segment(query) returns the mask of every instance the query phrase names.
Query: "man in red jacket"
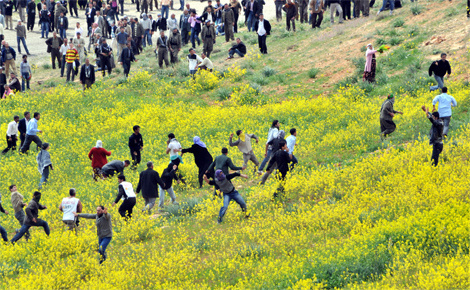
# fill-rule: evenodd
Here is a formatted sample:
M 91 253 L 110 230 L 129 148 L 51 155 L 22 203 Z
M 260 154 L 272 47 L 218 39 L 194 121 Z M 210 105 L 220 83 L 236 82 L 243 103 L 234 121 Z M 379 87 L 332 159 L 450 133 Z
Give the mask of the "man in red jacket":
M 93 147 L 90 151 L 88 155 L 89 159 L 92 161 L 93 175 L 94 180 L 97 181 L 97 177 L 103 178 L 102 177 L 101 170 L 103 166 L 107 164 L 107 156 L 111 156 L 111 152 L 106 150 L 102 146 L 102 141 L 98 140 L 95 147 Z

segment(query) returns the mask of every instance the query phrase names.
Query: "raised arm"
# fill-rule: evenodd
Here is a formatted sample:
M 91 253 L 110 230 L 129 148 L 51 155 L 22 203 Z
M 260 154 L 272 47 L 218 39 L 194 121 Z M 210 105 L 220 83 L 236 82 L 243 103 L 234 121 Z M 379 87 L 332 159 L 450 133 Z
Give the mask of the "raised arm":
M 242 169 L 244 168 L 235 166 L 230 158 L 228 158 L 228 164 L 227 164 L 230 169 L 235 170 L 244 170 Z

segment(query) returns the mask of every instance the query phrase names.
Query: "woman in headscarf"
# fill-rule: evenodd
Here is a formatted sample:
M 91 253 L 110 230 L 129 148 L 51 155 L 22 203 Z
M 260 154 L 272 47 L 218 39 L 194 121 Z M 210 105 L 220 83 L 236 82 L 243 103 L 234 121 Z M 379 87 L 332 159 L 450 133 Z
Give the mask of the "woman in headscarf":
M 93 175 L 94 180 L 96 181 L 97 177 L 101 177 L 101 170 L 103 166 L 107 164 L 107 156 L 111 156 L 111 152 L 103 148 L 101 139 L 96 142 L 96 146 L 92 148 L 88 154 L 88 158 L 92 161 Z
M 193 139 L 194 144 L 190 148 L 182 149 L 181 154 L 188 153 L 193 153 L 194 155 L 196 165 L 199 169 L 198 178 L 200 189 L 202 186 L 204 173 L 208 169 L 210 165 L 213 161 L 213 158 L 207 149 L 205 143 L 201 141 L 200 137 L 196 136 Z M 211 177 L 213 173 L 209 173 L 209 177 Z
M 39 172 L 42 176 L 40 180 L 38 188 L 41 189 L 44 182 L 47 182 L 49 175 L 50 170 L 53 170 L 53 167 L 51 161 L 50 155 L 48 151 L 50 147 L 48 143 L 43 143 L 41 147 L 41 149 L 36 158 L 38 166 L 38 170 Z
M 377 53 L 377 50 L 374 50 L 372 44 L 367 44 L 367 49 L 365 54 L 366 58 L 365 68 L 364 70 L 363 81 L 367 81 L 371 83 L 375 82 L 376 64 L 376 58 L 375 54 Z

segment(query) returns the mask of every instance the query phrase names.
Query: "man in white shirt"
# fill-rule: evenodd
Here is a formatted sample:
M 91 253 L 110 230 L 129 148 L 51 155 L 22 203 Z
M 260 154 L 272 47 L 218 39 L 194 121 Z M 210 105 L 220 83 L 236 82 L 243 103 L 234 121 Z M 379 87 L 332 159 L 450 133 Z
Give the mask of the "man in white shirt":
M 198 64 L 199 69 L 205 70 L 209 70 L 211 73 L 213 70 L 213 64 L 211 60 L 204 54 L 206 53 L 202 53 L 201 56 L 203 60 L 199 65 Z
M 293 155 L 296 143 L 296 140 L 297 132 L 295 128 L 291 128 L 293 129 L 290 129 L 290 134 L 291 134 L 286 140 L 288 151 L 288 152 L 290 156 L 290 161 L 291 165 L 289 170 L 292 170 L 294 166 L 298 163 L 298 161 L 294 155 Z
M 83 35 L 83 30 L 80 26 L 80 22 L 77 22 L 76 24 L 75 33 L 75 37 L 77 37 L 77 33 L 81 33 L 79 34 Z
M 254 30 L 258 35 L 258 39 L 260 51 L 263 54 L 267 54 L 267 50 L 266 41 L 267 35 L 270 35 L 271 30 L 271 26 L 268 20 L 265 20 L 263 14 L 260 14 L 259 19 L 259 21 L 256 21 Z
M 73 187 L 69 191 L 69 197 L 64 197 L 59 207 L 59 210 L 63 212 L 63 222 L 67 225 L 69 230 L 74 230 L 77 234 L 77 221 L 74 212 L 79 213 L 83 212 L 82 211 L 82 205 L 81 201 L 77 198 L 76 197 L 76 191 Z
M 175 165 L 179 165 L 181 161 L 181 157 L 179 153 L 182 149 L 181 144 L 177 140 L 174 134 L 175 133 L 169 133 L 168 136 L 166 154 L 170 154 L 170 161 L 174 163 Z
M 2 152 L 2 154 L 6 154 L 11 148 L 15 152 L 16 148 L 18 129 L 19 116 L 15 115 L 17 116 L 14 116 L 14 120 L 8 124 L 7 133 L 6 131 L 7 147 Z
M 204 60 L 197 55 L 196 54 L 193 48 L 190 48 L 189 50 L 189 54 L 187 57 L 187 58 L 189 65 L 189 71 L 192 77 L 193 76 L 194 78 L 194 75 L 197 71 L 198 63 L 200 63 Z
M 448 90 L 448 88 L 443 86 L 442 90 L 442 94 L 439 95 L 434 98 L 432 103 L 433 105 L 433 112 L 436 111 L 436 105 L 438 102 L 438 108 L 437 110 L 439 114 L 439 118 L 443 120 L 444 123 L 443 136 L 447 137 L 448 132 L 451 118 L 452 114 L 452 107 L 456 107 L 457 105 L 455 98 L 450 95 L 447 94 Z
M 128 219 L 132 217 L 133 209 L 136 203 L 136 195 L 134 191 L 133 187 L 131 183 L 126 181 L 125 175 L 118 175 L 118 182 L 119 183 L 118 190 L 118 194 L 113 204 L 111 205 L 115 206 L 119 201 L 119 200 L 123 200 L 123 202 L 119 208 L 119 213 L 123 218 Z
M 178 22 L 175 16 L 175 14 L 171 14 L 171 19 L 170 17 L 167 21 L 167 27 L 169 31 L 170 35 L 174 29 L 178 29 Z
M 68 43 L 68 39 L 66 37 L 64 40 L 63 38 L 63 43 L 60 48 L 59 51 L 59 52 L 61 56 L 61 77 L 64 77 L 64 72 L 66 65 L 66 61 L 65 59 L 67 50 L 71 48 L 70 47 Z

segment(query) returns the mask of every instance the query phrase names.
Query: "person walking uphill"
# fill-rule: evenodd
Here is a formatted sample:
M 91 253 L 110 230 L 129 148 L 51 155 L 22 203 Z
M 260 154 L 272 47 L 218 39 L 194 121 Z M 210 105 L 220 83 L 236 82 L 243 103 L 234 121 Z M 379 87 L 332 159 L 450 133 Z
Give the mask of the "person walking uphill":
M 269 161 L 269 164 L 271 164 L 275 153 L 282 149 L 281 143 L 287 143 L 285 139 L 284 140 L 285 135 L 285 131 L 284 130 L 280 130 L 277 138 L 275 138 L 268 142 L 268 146 L 271 146 L 272 150 L 271 157 Z M 266 181 L 273 170 L 277 169 L 277 163 L 274 162 L 271 166 L 270 165 L 271 170 L 266 170 L 265 174 L 263 175 L 260 183 L 261 185 L 265 184 Z
M 111 214 L 107 212 L 107 209 L 103 206 L 98 206 L 95 214 L 85 214 L 83 213 L 79 214 L 74 212 L 75 217 L 80 217 L 88 219 L 95 219 L 95 223 L 97 227 L 97 233 L 99 240 L 99 248 L 98 253 L 99 251 L 101 257 L 100 260 L 100 265 L 107 259 L 106 253 L 106 249 L 111 241 L 113 233 L 112 230 L 112 218 Z
M 27 206 L 28 204 L 24 202 L 24 197 L 18 192 L 17 187 L 16 185 L 10 185 L 9 189 L 11 193 L 11 203 L 13 208 L 15 212 L 15 217 L 18 221 L 21 227 L 24 225 L 25 217 L 25 212 L 23 208 Z M 25 232 L 25 236 L 26 240 L 28 240 L 30 236 L 30 234 L 29 230 Z
M 93 177 L 96 182 L 97 178 L 102 176 L 101 170 L 107 163 L 107 156 L 111 156 L 111 152 L 103 148 L 102 142 L 103 141 L 99 140 L 96 142 L 96 146 L 91 149 L 88 154 L 88 158 L 92 161 L 91 165 L 93 169 Z
M 26 153 L 29 149 L 31 143 L 34 141 L 39 149 L 42 145 L 42 142 L 38 136 L 37 137 L 37 133 L 42 133 L 42 131 L 38 129 L 38 122 L 40 119 L 40 113 L 36 112 L 33 115 L 33 119 L 30 119 L 26 127 L 26 135 L 24 143 L 20 150 L 22 154 Z
M 53 168 L 49 152 L 48 153 L 49 147 L 50 149 L 49 143 L 43 143 L 41 147 L 41 151 L 38 154 L 36 158 L 38 166 L 38 170 L 39 172 L 42 176 L 40 180 L 38 188 L 41 189 L 43 183 L 47 182 L 49 176 L 50 170 L 53 170 Z
M 278 137 L 280 124 L 278 120 L 274 120 L 271 127 L 268 132 L 267 143 L 266 141 L 265 150 L 265 157 L 261 163 L 261 164 L 258 170 L 258 174 L 262 174 L 262 172 L 267 163 L 271 157 L 272 152 L 273 154 L 272 146 L 268 144 L 274 139 Z
M 7 144 L 7 148 L 5 148 L 2 152 L 2 154 L 6 154 L 11 148 L 14 152 L 16 150 L 16 146 L 18 138 L 17 139 L 18 132 L 18 128 L 19 116 L 14 116 L 13 121 L 11 121 L 8 125 L 6 134 Z
M 145 208 L 141 211 L 148 211 L 149 215 L 151 213 L 151 209 L 155 206 L 156 199 L 158 196 L 158 187 L 164 188 L 165 186 L 159 175 L 157 171 L 154 170 L 153 162 L 149 161 L 147 164 L 147 169 L 141 172 L 138 185 L 136 191 L 139 194 L 142 190 L 142 196 L 145 202 Z
M 204 142 L 201 141 L 200 137 L 196 136 L 193 139 L 194 144 L 190 148 L 182 149 L 180 154 L 182 155 L 186 153 L 190 153 L 194 154 L 195 163 L 199 170 L 198 175 L 199 187 L 202 188 L 203 181 L 203 177 L 206 171 L 209 167 L 213 161 L 213 157 L 209 152 Z M 213 172 L 208 174 L 212 177 Z
M 251 134 L 245 133 L 241 130 L 237 130 L 236 133 L 239 138 L 237 141 L 233 142 L 232 143 L 233 133 L 230 136 L 229 141 L 229 145 L 232 146 L 237 146 L 239 150 L 243 153 L 243 161 L 244 159 L 243 167 L 247 167 L 247 164 L 250 160 L 255 164 L 256 168 L 259 166 L 259 162 L 256 157 L 253 151 L 251 143 L 251 139 L 255 139 L 257 144 L 259 142 L 259 138 L 254 134 Z
M 291 161 L 291 157 L 288 151 L 287 144 L 284 140 L 279 143 L 279 149 L 273 155 L 269 163 L 267 168 L 266 173 L 269 174 L 276 169 L 277 169 L 280 174 L 280 180 L 281 182 L 278 188 L 274 194 L 274 198 L 276 198 L 279 192 L 283 192 L 284 189 L 283 184 L 288 171 L 290 170 L 288 165 Z
M 25 235 L 32 226 L 39 227 L 43 227 L 46 235 L 50 236 L 50 230 L 47 222 L 38 218 L 39 210 L 47 209 L 47 207 L 39 203 L 41 198 L 41 192 L 35 191 L 32 199 L 28 205 L 25 210 L 26 214 L 23 225 L 18 233 L 12 238 L 11 243 L 16 243 L 19 239 Z
M 228 4 L 225 4 L 224 9 L 222 15 L 222 23 L 224 23 L 224 27 L 225 37 L 226 42 L 230 42 L 228 41 L 230 40 L 234 41 L 234 36 L 233 29 L 235 25 L 235 18 L 233 10 L 230 8 Z
M 442 94 L 439 95 L 434 98 L 432 103 L 433 105 L 433 112 L 437 110 L 436 109 L 435 107 L 436 103 L 439 103 L 437 112 L 438 111 L 441 120 L 442 119 L 444 123 L 443 133 L 443 136 L 446 137 L 448 132 L 451 118 L 452 114 L 452 107 L 456 107 L 457 105 L 455 98 L 450 95 L 447 94 L 448 90 L 447 87 L 443 87 L 442 90 Z
M 126 178 L 123 174 L 118 177 L 119 186 L 118 187 L 118 194 L 113 204 L 113 206 L 120 202 L 118 201 L 122 198 L 123 202 L 119 208 L 119 212 L 121 216 L 127 220 L 127 219 L 132 217 L 133 209 L 136 203 L 136 196 L 131 183 L 126 181 Z
M 444 78 L 446 74 L 451 75 L 451 68 L 450 64 L 446 59 L 447 55 L 446 53 L 442 53 L 441 55 L 441 59 L 437 61 L 433 62 L 429 68 L 429 77 L 430 75 L 431 77 L 434 72 L 434 77 L 437 82 L 437 85 L 433 86 L 430 87 L 430 91 L 433 91 L 438 89 L 442 89 L 444 86 Z
M 140 133 L 140 126 L 136 125 L 133 128 L 133 134 L 129 137 L 129 141 L 128 144 L 133 162 L 131 169 L 134 170 L 136 169 L 141 160 L 141 152 L 143 149 L 143 141 L 142 136 Z
M 248 178 L 248 176 L 243 174 L 237 173 L 239 172 L 225 175 L 221 170 L 216 170 L 214 180 L 210 180 L 210 182 L 206 176 L 204 176 L 205 181 L 210 185 L 217 186 L 223 193 L 224 203 L 223 201 L 223 206 L 220 210 L 219 215 L 217 222 L 221 223 L 230 203 L 231 200 L 233 200 L 239 204 L 241 208 L 245 215 L 245 218 L 248 218 L 249 216 L 245 202 L 239 193 L 232 184 L 231 179 L 240 176 L 244 178 Z
M 295 32 L 295 22 L 296 18 L 298 15 L 298 10 L 296 5 L 291 1 L 293 0 L 287 0 L 287 4 L 284 5 L 283 9 L 286 13 L 286 30 L 289 31 L 290 31 L 291 26 L 291 22 L 292 24 L 293 31 Z
M 439 156 L 443 149 L 443 141 L 442 143 L 444 123 L 440 118 L 439 112 L 430 113 L 428 108 L 422 105 L 422 109 L 426 114 L 426 116 L 432 124 L 430 131 L 429 142 L 433 147 L 431 159 L 433 166 L 438 166 Z
M 162 172 L 161 178 L 164 184 L 164 187 L 159 186 L 159 208 L 164 208 L 165 191 L 168 193 L 171 199 L 172 204 L 177 204 L 176 200 L 176 196 L 173 189 L 172 184 L 173 180 L 175 180 L 179 183 L 180 181 L 176 173 L 178 166 L 173 164 L 174 163 L 170 163 L 166 169 Z
M 310 4 L 311 18 L 311 22 L 312 28 L 320 28 L 321 23 L 323 19 L 323 15 L 325 10 L 325 6 L 324 5 L 323 0 L 311 0 L 309 6 Z
M 381 138 L 385 138 L 390 134 L 394 132 L 396 128 L 396 124 L 393 121 L 395 114 L 404 114 L 401 112 L 395 111 L 393 107 L 395 100 L 394 95 L 392 94 L 391 93 L 383 103 L 380 112 Z
M 81 202 L 76 196 L 76 191 L 73 187 L 69 191 L 69 196 L 62 199 L 59 209 L 63 214 L 63 218 L 62 220 L 64 224 L 68 226 L 68 230 L 73 231 L 74 229 L 77 235 L 77 219 L 74 215 L 73 212 L 81 213 L 83 207 Z

